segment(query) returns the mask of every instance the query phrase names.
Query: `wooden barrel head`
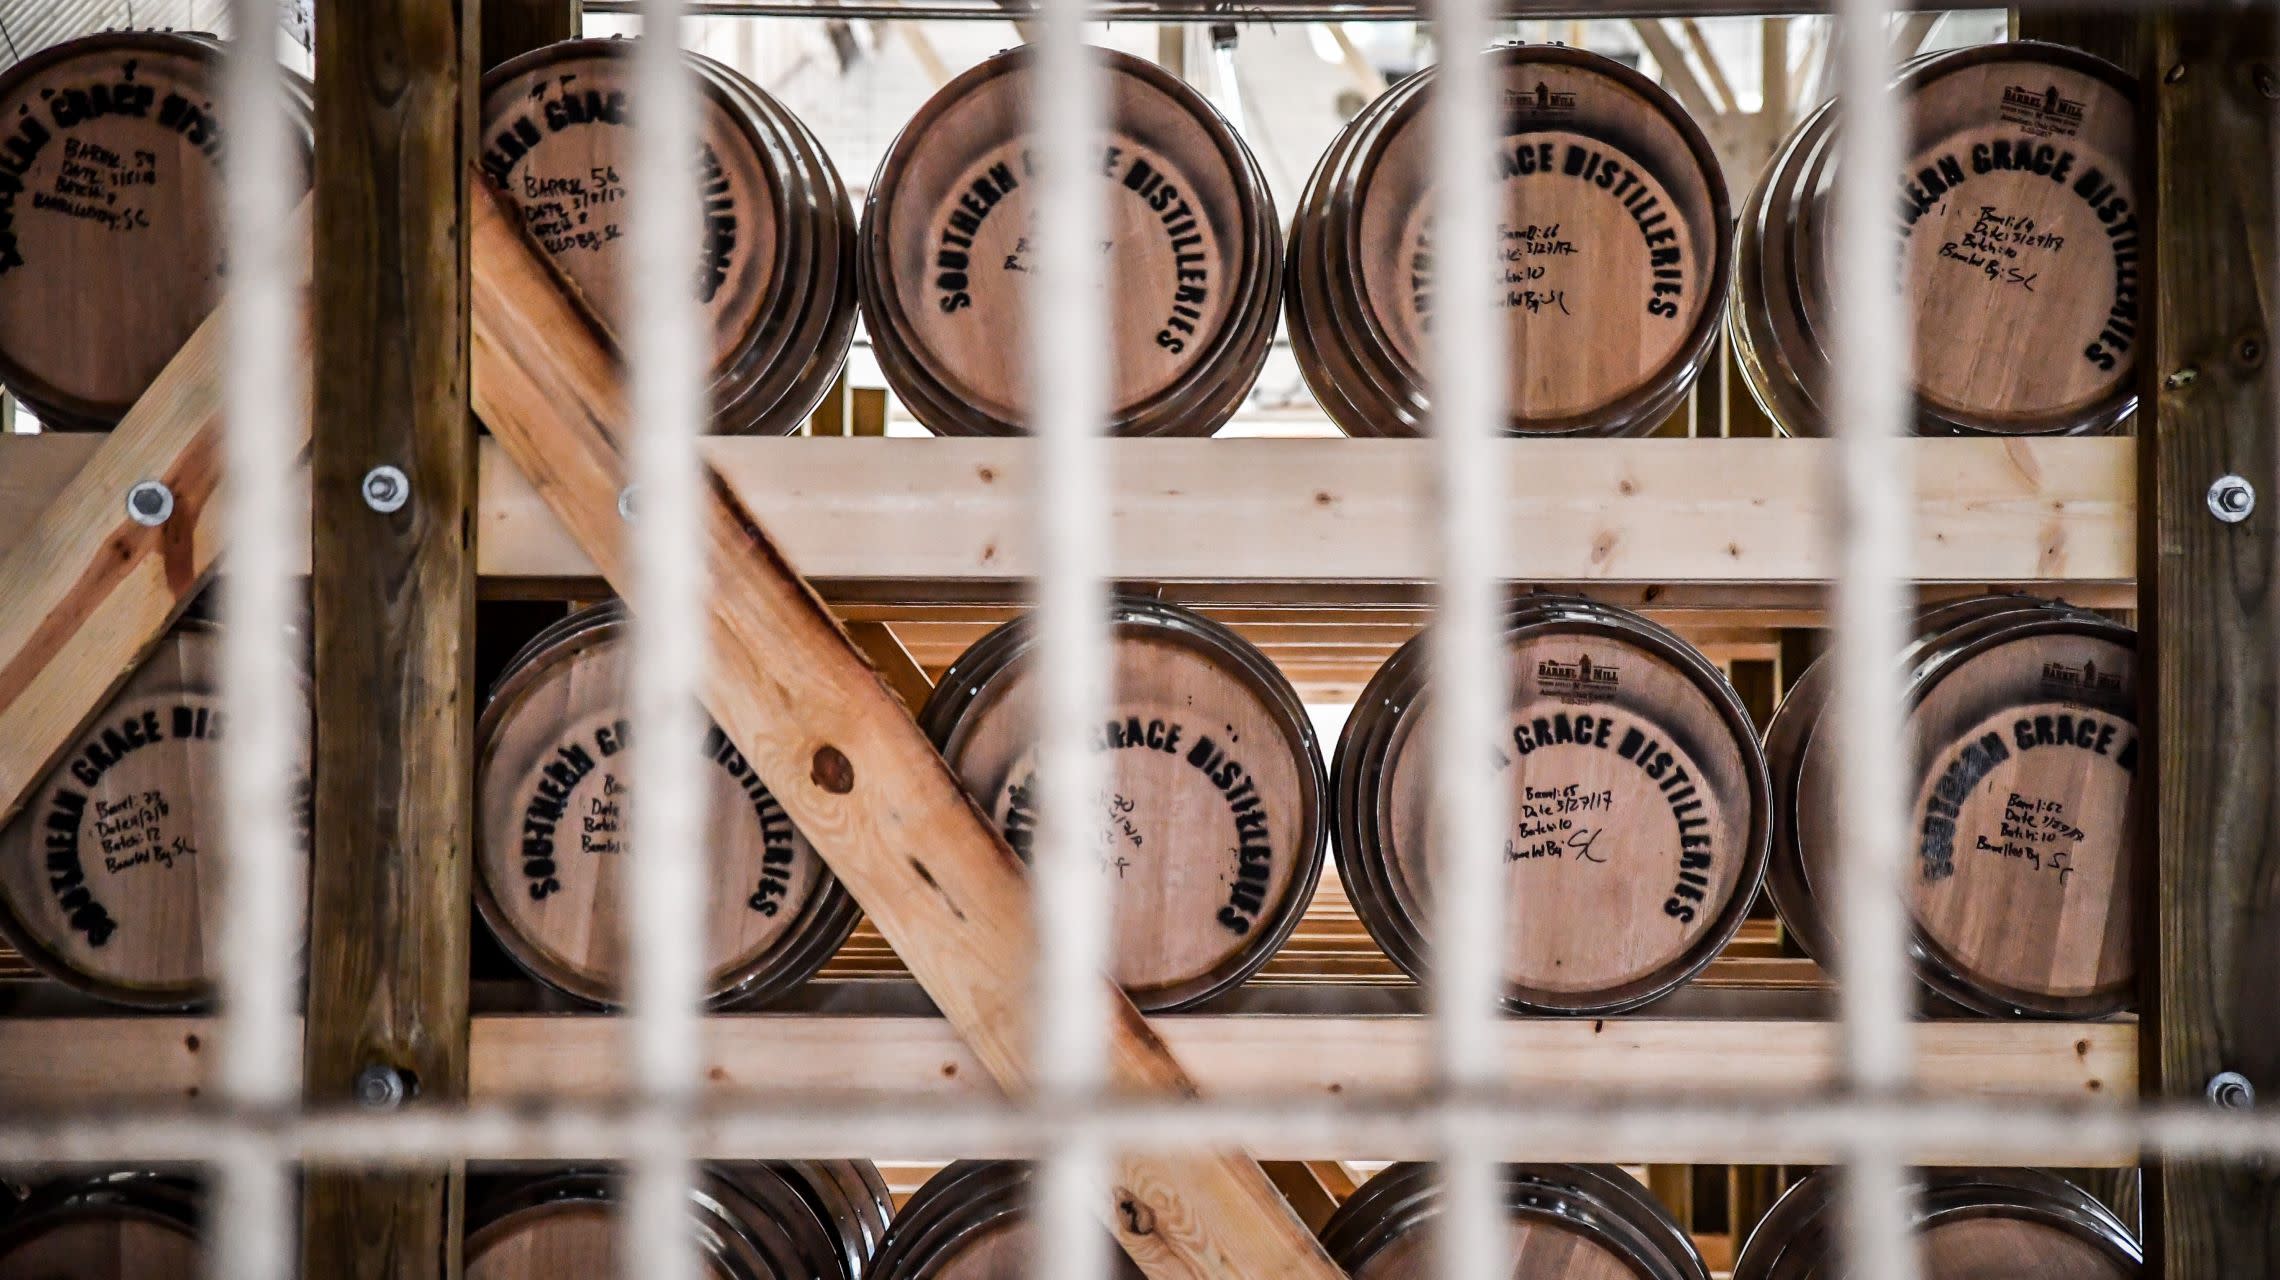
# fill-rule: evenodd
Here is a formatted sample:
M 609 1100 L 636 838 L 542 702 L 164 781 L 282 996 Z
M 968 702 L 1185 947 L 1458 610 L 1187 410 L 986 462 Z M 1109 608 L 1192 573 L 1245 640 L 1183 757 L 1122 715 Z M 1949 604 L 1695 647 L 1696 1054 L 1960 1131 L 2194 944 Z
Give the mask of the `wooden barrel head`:
M 2119 69 L 2080 51 L 2036 42 L 2011 42 L 1924 56 L 1903 66 L 1896 85 L 1908 113 L 1902 170 L 1896 177 L 1903 296 L 1915 337 L 1913 362 L 1919 431 L 1929 434 L 2077 434 L 2110 430 L 2133 409 L 2140 289 L 2135 86 Z M 1730 320 L 1740 361 L 1759 400 L 1794 435 L 1826 432 L 1836 302 L 1834 193 L 1841 145 L 1827 107 L 1810 114 L 1779 152 L 1745 207 L 1738 253 L 1740 276 Z
M 2113 1255 L 2111 1250 L 2052 1225 L 2016 1218 L 1991 1216 L 1962 1218 L 1935 1224 L 1921 1234 L 1925 1280 L 2135 1280 L 2141 1268 Z
M 1577 1165 L 1507 1165 L 1502 1170 L 1503 1194 L 1508 1214 L 1504 1273 L 1516 1280 L 1708 1280 L 1708 1271 L 1685 1233 L 1636 1181 L 1613 1167 Z M 1430 1165 L 1399 1163 L 1380 1171 L 1345 1201 L 1322 1228 L 1322 1244 L 1341 1269 L 1356 1280 L 1428 1280 L 1437 1275 L 1435 1237 L 1443 1200 Z
M 490 1174 L 470 1181 L 489 1184 L 470 1216 L 464 1244 L 465 1271 L 470 1280 L 551 1280 L 563 1276 L 609 1276 L 617 1273 L 624 1207 L 614 1174 L 600 1169 L 571 1169 L 518 1177 Z M 713 1280 L 856 1280 L 842 1267 L 836 1239 L 784 1165 L 708 1163 L 700 1168 L 688 1201 L 689 1233 L 697 1245 L 701 1273 Z
M 1192 89 L 1153 65 L 1120 53 L 1096 49 L 1106 74 L 1109 135 L 1102 142 L 1109 414 L 1122 434 L 1210 434 L 1255 377 L 1273 321 L 1278 255 L 1274 216 L 1253 161 L 1224 120 Z M 949 83 L 891 145 L 871 189 L 864 216 L 863 298 L 884 373 L 923 423 L 944 434 L 1009 434 L 1026 419 L 1029 282 L 1036 267 L 1034 202 L 1040 189 L 1029 115 L 1035 92 L 1035 58 L 1026 47 L 998 55 Z
M 2142 1251 L 2132 1234 L 2114 1214 L 2087 1192 L 2055 1175 L 2033 1169 L 1944 1169 L 1919 1171 L 1913 1195 L 1916 1232 L 1925 1280 L 2135 1280 L 2142 1272 Z M 1840 1224 L 1841 1174 L 1825 1168 L 1791 1185 L 1750 1233 L 1734 1262 L 1733 1280 L 1841 1280 L 1851 1270 L 1844 1265 Z
M 1997 1014 L 2098 1017 L 2129 1007 L 2136 979 L 2132 927 L 2138 739 L 2134 707 L 2134 644 L 2126 627 L 2039 601 L 2018 610 L 1967 618 L 1921 643 L 1908 721 L 1916 762 L 1911 794 L 1912 869 L 1909 888 L 1920 974 L 1935 990 L 1969 1007 Z M 1795 862 L 1806 883 L 1802 896 L 1786 883 L 1776 900 L 1786 919 L 1803 917 L 1800 937 L 1827 937 L 1837 838 L 1833 808 L 1840 726 L 1821 708 L 1802 742 L 1778 748 L 1794 757 Z
M 869 1280 L 1028 1280 L 1035 1270 L 1037 1232 L 1027 1216 L 1034 1193 L 1034 1167 L 1016 1162 L 958 1161 L 939 1171 L 916 1192 L 893 1219 L 869 1273 Z M 1116 1280 L 1140 1280 L 1142 1273 L 1122 1250 L 1110 1247 L 1109 1274 Z
M 178 1222 L 117 1208 L 90 1208 L 58 1214 L 0 1246 L 0 1280 L 199 1280 L 206 1273 L 198 1238 Z
M 1150 602 L 1125 602 L 1113 633 L 1111 714 L 1095 735 L 1095 748 L 1109 757 L 1110 784 L 1098 816 L 1101 872 L 1111 886 L 1110 972 L 1144 1010 L 1189 1005 L 1238 983 L 1271 955 L 1303 913 L 1318 876 L 1326 826 L 1321 757 L 1295 694 L 1266 660 L 1231 633 L 1192 614 Z M 1037 818 L 1034 798 L 1036 673 L 1024 627 L 985 636 L 944 678 L 923 719 L 951 766 L 1018 853 L 1027 857 Z
M 607 1004 L 619 998 L 626 972 L 623 872 L 630 833 L 629 778 L 631 731 L 624 694 L 625 653 L 622 609 L 606 605 L 601 617 L 544 634 L 510 669 L 483 715 L 478 772 L 477 902 L 504 948 L 535 977 L 583 999 Z M 766 998 L 801 982 L 834 950 L 855 919 L 851 901 L 739 751 L 714 727 L 705 742 L 711 892 L 701 909 L 706 928 L 708 989 L 716 1000 Z
M 1510 429 L 1517 433 L 1635 434 L 1652 428 L 1698 372 L 1716 324 L 1727 281 L 1730 211 L 1718 164 L 1701 133 L 1661 88 L 1611 59 L 1559 46 L 1504 47 L 1488 53 L 1504 113 L 1495 163 L 1501 201 L 1494 258 L 1464 268 L 1491 274 L 1508 344 Z M 1428 71 L 1397 87 L 1354 119 L 1310 183 L 1293 246 L 1293 324 L 1310 382 L 1338 384 L 1323 400 L 1352 434 L 1413 433 L 1421 430 L 1437 271 L 1450 264 L 1433 243 L 1435 157 Z
M 0 378 L 53 429 L 104 429 L 124 416 L 218 301 L 223 268 L 221 160 L 227 133 L 220 106 L 223 47 L 210 40 L 168 33 L 121 31 L 69 41 L 35 53 L 0 74 L 0 262 Z M 306 104 L 296 104 L 299 130 L 306 132 Z
M 207 1273 L 198 1233 L 199 1191 L 187 1178 L 157 1172 L 127 1171 L 61 1179 L 36 1186 L 0 1220 L 0 1280 L 200 1280 Z
M 1713 956 L 1738 923 L 1762 878 L 1768 830 L 1765 765 L 1737 700 L 1715 670 L 1662 628 L 1599 606 L 1516 619 L 1508 636 L 1514 696 L 1496 758 L 1510 789 L 1513 825 L 1503 848 L 1513 923 L 1505 966 L 1509 1001 L 1522 1008 L 1586 1013 L 1630 1007 L 1668 991 Z M 1390 711 L 1349 730 L 1339 765 L 1341 828 L 1341 871 L 1371 932 L 1405 968 L 1421 965 L 1430 901 L 1432 770 L 1430 702 L 1414 648 L 1379 674 L 1362 705 Z
M 84 992 L 119 1003 L 172 1009 L 205 1001 L 218 972 L 209 897 L 218 868 L 205 857 L 222 844 L 224 818 L 219 791 L 227 736 L 219 686 L 221 636 L 211 627 L 186 623 L 163 641 L 27 798 L 24 808 L 0 834 L 0 922 L 19 951 L 52 976 Z
M 2139 280 L 2134 93 L 2116 69 L 2047 45 L 2010 45 L 1927 61 L 1901 78 L 1909 109 L 1902 207 L 1904 295 L 1916 340 L 1916 393 L 1951 424 L 1995 432 L 2050 430 L 2048 424 L 2106 420 L 2131 399 L 2137 348 Z
M 690 54 L 698 95 L 699 168 L 705 233 L 691 254 L 696 296 L 712 338 L 708 355 L 718 430 L 782 433 L 797 429 L 845 352 L 852 331 L 851 214 L 840 181 L 811 135 L 759 89 L 714 60 Z M 612 332 L 623 335 L 630 320 L 628 217 L 634 205 L 633 42 L 591 39 L 546 46 L 505 63 L 485 76 L 481 110 L 482 166 L 519 209 L 530 235 Z

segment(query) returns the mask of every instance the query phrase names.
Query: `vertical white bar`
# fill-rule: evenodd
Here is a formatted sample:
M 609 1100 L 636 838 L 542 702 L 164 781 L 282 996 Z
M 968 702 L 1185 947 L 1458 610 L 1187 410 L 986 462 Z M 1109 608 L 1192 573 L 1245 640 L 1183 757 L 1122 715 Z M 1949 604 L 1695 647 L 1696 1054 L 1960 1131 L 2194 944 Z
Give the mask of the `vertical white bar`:
M 698 105 L 693 72 L 681 51 L 682 0 L 644 0 L 642 34 L 634 59 L 637 148 L 630 175 L 632 319 L 626 334 L 633 418 L 629 448 L 633 618 L 629 699 L 636 730 L 630 773 L 631 862 L 621 886 L 629 901 L 630 1048 L 638 1103 L 647 1116 L 639 1149 L 632 1153 L 622 1269 L 625 1280 L 697 1280 L 699 1268 L 688 1210 L 692 1167 L 690 1121 L 700 1069 L 704 929 L 692 906 L 706 901 L 708 856 L 701 746 L 707 723 L 699 701 L 707 658 L 706 561 L 698 439 L 708 418 L 708 350 L 692 288 L 702 227 L 698 196 Z
M 1041 266 L 1029 292 L 1027 347 L 1031 424 L 1040 458 L 1034 506 L 1041 570 L 1037 586 L 1040 833 L 1033 849 L 1038 954 L 1036 1051 L 1038 1103 L 1073 1123 L 1100 1093 L 1105 1072 L 1108 900 L 1094 845 L 1106 769 L 1089 742 L 1109 699 L 1103 427 L 1108 374 L 1103 191 L 1100 169 L 1106 114 L 1099 64 L 1083 40 L 1084 0 L 1045 0 L 1032 107 L 1043 174 L 1035 215 Z M 1107 1239 L 1099 1218 L 1107 1197 L 1106 1154 L 1080 1128 L 1065 1125 L 1044 1153 L 1038 1188 L 1040 1250 L 1031 1274 L 1041 1280 L 1091 1280 L 1107 1275 Z
M 1849 728 L 1840 738 L 1838 813 L 1845 1062 L 1850 1089 L 1874 1098 L 1905 1091 L 1912 1077 L 1911 982 L 1902 891 L 1906 857 L 1906 761 L 1900 665 L 1907 605 L 1907 525 L 1913 478 L 1900 442 L 1908 427 L 1910 328 L 1899 297 L 1891 196 L 1903 165 L 1901 108 L 1888 89 L 1894 71 L 1887 32 L 1889 0 L 1838 0 L 1835 35 L 1844 106 L 1837 192 L 1836 357 L 1829 401 L 1837 417 L 1836 637 L 1837 685 L 1835 713 Z M 1912 1280 L 1918 1274 L 1899 1158 L 1891 1146 L 1869 1140 L 1853 1148 L 1846 1189 L 1850 1274 L 1858 1280 Z
M 250 1110 L 282 1110 L 297 1103 L 301 1060 L 297 1025 L 305 872 L 294 791 L 304 777 L 301 663 L 283 658 L 294 639 L 295 566 L 286 532 L 300 526 L 290 509 L 296 490 L 299 397 L 285 391 L 309 375 L 299 359 L 299 235 L 292 230 L 295 182 L 274 0 L 234 0 L 223 117 L 231 133 L 226 159 L 225 250 L 230 267 L 224 372 L 227 576 L 224 580 L 223 695 L 233 743 L 222 764 L 225 836 L 216 860 L 222 888 L 216 934 L 221 964 L 220 1094 L 228 1104 Z M 216 1154 L 220 1156 L 209 1274 L 234 1280 L 285 1280 L 294 1270 L 291 1182 L 275 1148 L 249 1134 Z
M 1486 49 L 1492 32 L 1487 0 L 1435 0 L 1437 76 L 1431 101 L 1435 151 L 1433 232 L 1437 264 L 1430 372 L 1440 584 L 1433 643 L 1434 803 L 1433 981 L 1437 1078 L 1447 1102 L 1489 1091 L 1499 1078 L 1495 1034 L 1503 985 L 1508 886 L 1502 853 L 1510 799 L 1491 761 L 1499 727 L 1509 705 L 1509 671 L 1500 625 L 1501 474 L 1495 445 L 1506 417 L 1508 347 L 1486 264 L 1493 262 L 1500 211 L 1492 185 L 1495 101 Z M 1509 1273 L 1497 1158 L 1460 1111 L 1444 1112 L 1441 1149 L 1446 1212 L 1442 1220 L 1438 1271 L 1443 1280 L 1480 1280 Z

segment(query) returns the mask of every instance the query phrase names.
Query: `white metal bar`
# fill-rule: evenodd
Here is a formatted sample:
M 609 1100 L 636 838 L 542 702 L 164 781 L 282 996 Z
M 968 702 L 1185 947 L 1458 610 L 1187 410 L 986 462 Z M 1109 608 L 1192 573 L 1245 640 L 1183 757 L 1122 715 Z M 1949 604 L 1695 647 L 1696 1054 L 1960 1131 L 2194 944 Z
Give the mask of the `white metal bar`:
M 1507 344 L 1489 273 L 1474 266 L 1494 261 L 1499 210 L 1491 183 L 1495 104 L 1485 49 L 1491 36 L 1489 0 L 1437 0 L 1433 8 L 1439 56 L 1432 101 L 1436 315 L 1432 317 L 1431 386 L 1436 488 L 1425 510 L 1437 514 L 1439 584 L 1433 642 L 1434 803 L 1432 983 L 1437 1075 L 1447 1097 L 1462 1097 L 1491 1086 L 1497 1075 L 1509 885 L 1502 851 L 1510 824 L 1510 795 L 1492 762 L 1499 727 L 1509 714 L 1508 666 L 1500 626 L 1501 474 L 1490 453 L 1505 419 Z M 1509 1274 L 1496 1154 L 1458 1111 L 1447 1112 L 1440 1157 L 1445 1199 L 1436 1268 L 1442 1280 L 1479 1280 Z
M 692 916 L 688 905 L 708 900 L 705 764 L 699 753 L 706 723 L 698 700 L 707 659 L 706 567 L 697 441 L 708 417 L 708 340 L 689 286 L 702 230 L 695 165 L 699 132 L 693 73 L 681 51 L 681 0 L 651 0 L 643 6 L 643 36 L 635 58 L 636 149 L 631 172 L 630 285 L 633 313 L 628 335 L 632 404 L 630 530 L 635 566 L 630 710 L 638 727 L 629 776 L 631 871 L 621 888 L 629 900 L 630 1051 L 645 1120 L 632 1143 L 622 1273 L 629 1280 L 698 1280 L 699 1262 L 687 1218 L 692 1170 L 687 1120 L 700 1076 L 700 1012 L 705 948 L 703 912 Z
M 299 526 L 290 508 L 297 489 L 300 396 L 280 393 L 310 375 L 298 358 L 300 236 L 292 229 L 295 189 L 275 0 L 236 0 L 231 15 L 240 34 L 227 60 L 224 118 L 230 122 L 223 233 L 231 281 L 225 308 L 224 446 L 231 572 L 224 590 L 223 695 L 232 735 L 222 766 L 224 840 L 215 854 L 221 889 L 218 928 L 221 1009 L 219 1092 L 230 1106 L 286 1109 L 296 1102 L 301 1080 L 298 1003 L 305 872 L 293 790 L 305 776 L 302 664 L 278 658 L 292 646 L 298 557 L 279 532 Z M 209 1274 L 234 1280 L 284 1280 L 293 1273 L 295 1239 L 288 1175 L 271 1155 L 228 1143 L 219 1170 Z
M 692 1113 L 693 1150 L 710 1158 L 823 1158 L 880 1150 L 911 1158 L 1031 1156 L 1079 1129 L 1110 1150 L 1145 1152 L 1244 1147 L 1293 1157 L 1431 1158 L 1451 1117 L 1479 1130 L 1481 1144 L 1512 1159 L 1597 1159 L 1605 1154 L 1690 1149 L 1752 1152 L 1766 1163 L 1823 1163 L 1867 1142 L 1919 1163 L 2078 1166 L 2112 1165 L 2133 1154 L 2223 1163 L 2280 1158 L 2280 1113 L 2226 1111 L 2197 1102 L 2098 1111 L 1988 1100 L 1952 1102 L 1774 1098 L 1591 1099 L 1491 1094 L 1468 1100 L 1331 1100 L 1272 1097 L 1146 1102 L 1110 1099 L 1079 1115 L 1056 1114 L 1015 1101 L 850 1099 L 699 1109 Z M 238 1140 L 270 1155 L 327 1167 L 431 1164 L 439 1160 L 586 1160 L 618 1158 L 641 1142 L 650 1115 L 644 1108 L 486 1106 L 420 1108 L 389 1114 L 347 1109 L 241 1114 L 207 1108 L 109 1109 L 28 1117 L 0 1123 L 0 1164 L 189 1162 L 209 1160 Z
M 1900 302 L 1897 249 L 1889 219 L 1891 182 L 1902 166 L 1902 122 L 1893 95 L 1888 0 L 1840 0 L 1836 12 L 1837 63 L 1845 96 L 1837 197 L 1836 346 L 1831 399 L 1839 422 L 1836 579 L 1837 717 L 1849 727 L 1839 740 L 1838 846 L 1844 1040 L 1848 1087 L 1870 1100 L 1899 1094 L 1913 1079 L 1912 994 L 1904 900 L 1907 755 L 1899 661 L 1908 596 L 1904 575 L 1913 477 L 1899 443 L 1908 426 L 1910 327 Z M 1850 1147 L 1845 1199 L 1850 1274 L 1860 1280 L 1914 1280 L 1920 1274 L 1899 1148 L 1866 1132 Z
M 1106 473 L 1100 439 L 1106 412 L 1108 331 L 1102 243 L 1106 220 L 1098 171 L 1107 115 L 1099 63 L 1084 42 L 1082 0 L 1049 0 L 1042 7 L 1033 126 L 1043 167 L 1035 217 L 1040 269 L 1029 283 L 1027 344 L 1031 421 L 1039 456 L 1034 504 L 1041 573 L 1037 584 L 1039 833 L 1033 849 L 1037 956 L 1036 1101 L 1049 1115 L 1080 1116 L 1099 1097 L 1106 1073 L 1108 886 L 1098 867 L 1097 826 L 1107 767 L 1089 744 L 1108 702 Z M 1107 1238 L 1098 1217 L 1107 1200 L 1106 1152 L 1084 1131 L 1055 1127 L 1038 1183 L 1039 1247 L 1032 1274 L 1043 1280 L 1095 1280 L 1108 1274 Z

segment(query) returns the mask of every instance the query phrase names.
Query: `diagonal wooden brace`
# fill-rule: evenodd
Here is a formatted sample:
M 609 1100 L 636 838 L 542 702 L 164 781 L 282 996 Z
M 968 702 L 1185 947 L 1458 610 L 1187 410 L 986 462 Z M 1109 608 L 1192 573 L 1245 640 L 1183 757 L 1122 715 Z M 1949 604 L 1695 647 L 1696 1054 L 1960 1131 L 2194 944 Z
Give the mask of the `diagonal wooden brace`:
M 709 709 L 992 1075 L 1010 1092 L 1027 1087 L 1033 933 L 1024 868 L 979 813 L 894 692 L 879 678 L 731 488 L 708 469 L 704 536 L 715 582 L 709 609 L 713 662 L 704 697 Z M 627 476 L 620 440 L 627 416 L 617 361 L 604 337 L 529 246 L 518 223 L 486 189 L 473 199 L 472 394 L 479 416 L 606 578 L 623 593 L 630 574 L 617 504 Z M 1254 1161 L 1241 1155 L 1125 1156 L 1116 1161 L 1116 1212 L 1105 1214 L 1127 1252 L 1156 1280 L 1320 1280 L 1340 1274 Z M 1109 1059 L 1114 1089 L 1141 1094 L 1193 1094 L 1193 1084 L 1132 1004 L 1118 995 L 1111 1018 Z
M 218 308 L 206 318 L 142 397 L 0 564 L 0 740 L 0 825 L 11 819 L 43 776 L 145 659 L 214 572 L 224 515 L 218 496 L 223 471 L 222 380 L 225 310 Z M 171 499 L 171 512 L 161 524 L 145 525 L 129 516 L 128 493 L 144 482 L 162 483 Z M 308 416 L 306 384 L 278 390 L 301 397 L 293 419 L 301 426 L 296 447 L 306 447 Z M 295 222 L 306 235 L 306 206 Z

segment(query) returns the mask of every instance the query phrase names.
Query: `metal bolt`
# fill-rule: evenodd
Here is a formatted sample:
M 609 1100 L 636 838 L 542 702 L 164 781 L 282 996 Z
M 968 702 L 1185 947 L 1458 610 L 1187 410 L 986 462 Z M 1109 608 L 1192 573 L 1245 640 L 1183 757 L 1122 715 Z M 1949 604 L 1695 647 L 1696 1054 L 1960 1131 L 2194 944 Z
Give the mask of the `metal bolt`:
M 383 464 L 370 470 L 362 480 L 361 491 L 368 508 L 382 514 L 393 513 L 405 507 L 409 497 L 409 482 L 404 472 L 392 465 Z
M 2168 68 L 2164 76 L 2165 83 L 2174 84 L 2180 82 L 2185 76 L 2185 64 L 2179 63 Z
M 2240 476 L 2229 474 L 2221 477 L 2211 485 L 2207 493 L 2207 504 L 2211 514 L 2221 521 L 2229 524 L 2244 521 L 2253 511 L 2255 504 L 2255 492 L 2251 484 Z
M 2180 389 L 2191 385 L 2197 378 L 2197 369 L 2189 366 L 2178 369 L 2165 378 L 2165 386 L 2170 389 Z
M 376 1063 L 365 1066 L 357 1075 L 354 1086 L 357 1103 L 366 1109 L 384 1111 L 398 1109 L 408 1100 L 412 1092 L 411 1085 L 404 1073 L 390 1066 Z
M 2252 76 L 2254 84 L 2261 94 L 2269 99 L 2280 99 L 2280 79 L 2276 79 L 2271 67 L 2260 63 L 2253 68 Z
M 2210 1102 L 2225 1110 L 2245 1110 L 2255 1107 L 2255 1089 L 2246 1077 L 2235 1071 L 2223 1071 L 2211 1078 L 2204 1090 Z
M 2235 354 L 2240 363 L 2252 367 L 2256 366 L 2262 361 L 2264 354 L 2260 339 L 2254 335 L 2241 338 L 2235 349 Z
M 634 508 L 637 485 L 628 484 L 621 492 L 618 498 L 617 509 L 623 520 L 629 523 L 633 521 L 635 516 Z
M 164 524 L 173 514 L 175 500 L 170 488 L 160 481 L 146 480 L 132 486 L 126 496 L 126 512 L 134 522 L 145 527 L 156 527 Z

